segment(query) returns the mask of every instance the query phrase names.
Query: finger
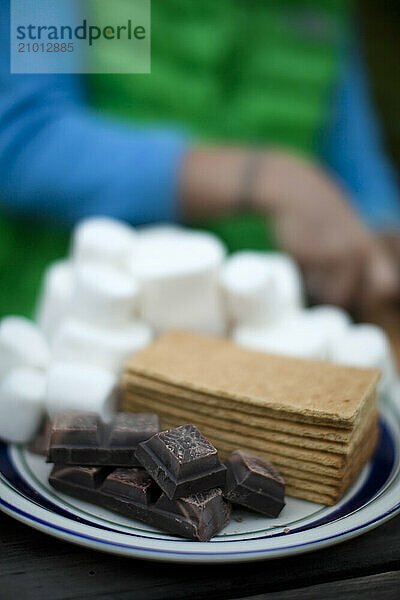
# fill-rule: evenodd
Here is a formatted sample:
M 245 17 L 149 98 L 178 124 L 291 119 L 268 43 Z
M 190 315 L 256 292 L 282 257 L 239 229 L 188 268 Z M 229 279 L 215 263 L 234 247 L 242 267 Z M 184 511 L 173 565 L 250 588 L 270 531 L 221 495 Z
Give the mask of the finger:
M 324 254 L 316 257 L 313 262 L 308 264 L 304 270 L 306 284 L 312 299 L 321 302 L 334 304 L 345 308 L 352 309 L 357 302 L 357 297 L 361 290 L 361 282 L 363 277 L 364 259 L 364 255 L 361 250 L 343 246 L 340 250 L 337 248 L 335 253 Z
M 350 309 L 354 304 L 357 293 L 357 283 L 359 276 L 353 265 L 337 265 L 333 268 L 328 270 L 320 271 L 313 270 L 307 274 L 306 280 L 310 296 L 314 301 L 335 305 Z
M 395 302 L 400 300 L 400 271 L 395 261 L 378 245 L 371 254 L 366 270 L 365 283 L 365 299 L 363 305 L 365 309 L 371 309 L 371 307 L 378 306 L 384 303 L 391 302 Z

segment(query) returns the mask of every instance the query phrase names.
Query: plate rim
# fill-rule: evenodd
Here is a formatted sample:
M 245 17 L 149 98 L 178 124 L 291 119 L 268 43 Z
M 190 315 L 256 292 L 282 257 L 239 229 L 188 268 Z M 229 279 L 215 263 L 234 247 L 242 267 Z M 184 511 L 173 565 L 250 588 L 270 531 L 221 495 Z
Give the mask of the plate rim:
M 332 536 L 318 540 L 297 544 L 295 546 L 269 550 L 267 549 L 254 550 L 243 552 L 237 552 L 228 556 L 221 552 L 212 555 L 199 553 L 193 554 L 168 550 L 162 552 L 162 556 L 156 554 L 157 550 L 153 549 L 146 550 L 141 548 L 114 542 L 108 542 L 73 532 L 51 524 L 42 522 L 38 519 L 31 519 L 29 514 L 24 516 L 23 512 L 10 505 L 6 506 L 7 502 L 0 498 L 0 510 L 19 521 L 41 532 L 70 543 L 95 550 L 134 559 L 143 559 L 158 562 L 204 564 L 250 562 L 287 557 L 311 552 L 338 544 L 361 535 L 376 528 L 400 513 L 400 504 L 391 510 L 366 524 Z M 131 552 L 126 552 L 127 548 Z

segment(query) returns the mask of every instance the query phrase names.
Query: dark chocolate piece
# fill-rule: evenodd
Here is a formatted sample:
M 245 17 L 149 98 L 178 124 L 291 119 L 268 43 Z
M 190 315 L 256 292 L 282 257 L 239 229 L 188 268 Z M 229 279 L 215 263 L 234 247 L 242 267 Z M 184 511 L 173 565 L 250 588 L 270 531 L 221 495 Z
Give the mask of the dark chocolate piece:
M 161 491 L 144 469 L 140 467 L 138 468 L 118 468 L 112 471 L 106 478 L 102 487 L 102 492 L 114 496 L 122 496 L 128 498 L 134 502 L 144 506 L 148 506 L 155 501 L 160 496 Z
M 140 442 L 148 439 L 160 430 L 159 419 L 156 414 L 132 413 L 117 413 L 111 423 L 103 423 L 96 414 L 76 411 L 59 414 L 52 423 L 50 441 L 47 462 L 75 465 L 86 465 L 95 466 L 99 465 L 116 466 L 139 466 L 138 462 L 134 455 L 135 450 Z
M 49 477 L 50 484 L 59 491 L 103 507 L 170 533 L 198 541 L 207 541 L 228 524 L 230 516 L 230 504 L 223 498 L 221 489 L 214 489 L 194 496 L 173 501 L 167 498 L 143 468 L 120 468 L 113 470 L 106 467 L 84 467 L 64 465 L 55 465 Z
M 155 435 L 148 440 L 138 445 L 135 456 L 170 499 L 184 497 L 217 487 L 223 488 L 225 484 L 226 468 L 220 461 L 216 449 L 200 432 L 194 425 L 186 425 L 162 432 Z
M 270 517 L 277 517 L 280 513 L 285 504 L 284 498 L 285 490 L 285 482 L 271 463 L 250 454 L 244 451 L 235 450 L 228 458 L 225 462 L 227 468 L 226 481 L 226 485 L 224 491 L 224 496 L 233 503 L 246 507 Z

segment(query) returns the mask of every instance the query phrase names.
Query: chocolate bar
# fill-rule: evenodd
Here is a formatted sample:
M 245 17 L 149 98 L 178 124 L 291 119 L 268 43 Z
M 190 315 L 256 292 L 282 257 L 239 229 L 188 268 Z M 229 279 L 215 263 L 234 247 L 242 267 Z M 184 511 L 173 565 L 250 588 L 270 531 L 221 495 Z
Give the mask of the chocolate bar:
M 198 541 L 207 541 L 215 535 L 230 521 L 230 504 L 223 498 L 221 489 L 214 489 L 188 497 L 173 501 L 167 498 L 143 468 L 123 468 L 111 469 L 107 467 L 84 467 L 64 465 L 55 465 L 49 477 L 49 483 L 59 491 L 103 507 L 170 533 Z
M 211 488 L 224 487 L 225 483 L 226 468 L 220 461 L 216 449 L 200 432 L 194 425 L 186 425 L 158 433 L 138 446 L 135 455 L 138 460 L 170 499 L 174 499 L 191 495 Z
M 160 430 L 159 419 L 157 415 L 148 413 L 117 413 L 111 423 L 103 423 L 95 413 L 79 412 L 65 412 L 57 416 L 52 423 L 47 462 L 74 465 L 84 465 L 95 466 L 99 465 L 118 466 L 140 466 L 134 455 L 135 450 L 139 443 L 151 437 Z
M 285 490 L 285 483 L 283 479 L 276 470 L 273 465 L 262 459 L 240 450 L 235 450 L 228 458 L 225 462 L 227 468 L 226 481 L 226 485 L 224 491 L 224 496 L 233 503 L 246 507 L 270 517 L 277 517 L 280 513 L 285 504 L 284 498 Z

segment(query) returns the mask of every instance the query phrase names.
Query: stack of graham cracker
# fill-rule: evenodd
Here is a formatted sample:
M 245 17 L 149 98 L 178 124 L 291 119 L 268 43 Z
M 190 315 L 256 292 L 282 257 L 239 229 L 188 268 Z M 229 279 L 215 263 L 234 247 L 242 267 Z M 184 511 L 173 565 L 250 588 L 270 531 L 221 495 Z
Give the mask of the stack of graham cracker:
M 123 410 L 158 412 L 164 429 L 192 422 L 216 447 L 223 457 L 237 449 L 242 449 L 264 457 L 273 462 L 285 479 L 287 495 L 329 505 L 336 503 L 354 481 L 374 451 L 378 437 L 378 419 L 376 403 L 376 387 L 380 371 L 345 367 L 322 362 L 287 358 L 241 348 L 228 339 L 212 337 L 181 331 L 172 331 L 160 337 L 150 346 L 136 354 L 128 361 L 123 379 Z

